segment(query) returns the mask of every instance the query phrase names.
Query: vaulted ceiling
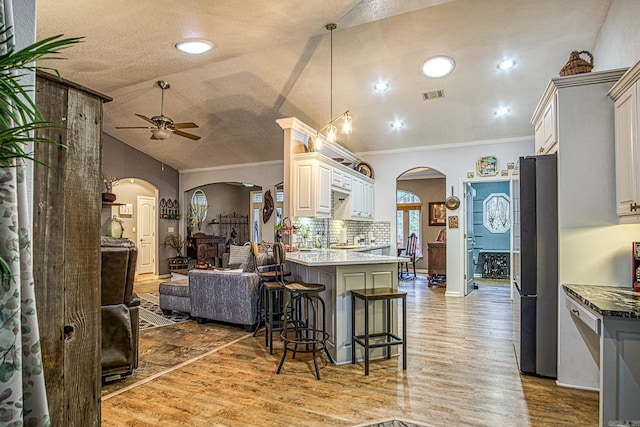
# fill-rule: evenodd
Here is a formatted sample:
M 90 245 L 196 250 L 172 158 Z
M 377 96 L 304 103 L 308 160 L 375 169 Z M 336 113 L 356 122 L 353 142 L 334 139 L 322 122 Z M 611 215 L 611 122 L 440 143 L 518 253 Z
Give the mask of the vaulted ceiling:
M 534 134 L 529 119 L 550 77 L 557 76 L 572 50 L 592 49 L 609 8 L 610 0 L 333 0 L 311 1 L 289 0 L 192 0 L 188 2 L 148 0 L 95 2 L 71 0 L 37 0 L 37 39 L 57 34 L 86 37 L 83 43 L 65 52 L 67 60 L 55 62 L 63 77 L 114 98 L 104 106 L 104 132 L 179 170 L 282 159 L 283 134 L 275 119 L 294 116 L 318 129 L 341 112 L 349 109 L 354 121 L 354 132 L 347 136 L 339 135 L 338 142 L 354 153 L 527 136 Z M 151 140 L 147 129 L 116 129 L 115 126 L 146 126 L 135 112 L 149 117 L 160 114 L 161 91 L 155 83 L 164 79 L 172 85 L 165 93 L 164 114 L 179 122 L 196 122 L 200 128 L 187 131 L 202 137 L 197 142 L 174 135 L 165 140 Z M 433 55 L 448 55 L 457 62 L 453 73 L 437 80 L 422 75 L 421 64 Z M 196 56 L 175 50 L 175 43 L 190 38 L 207 39 L 215 45 L 212 51 Z M 333 21 L 339 26 L 333 33 L 333 102 L 331 107 L 330 33 L 324 26 Z M 495 64 L 507 56 L 516 60 L 515 68 L 502 72 Z M 423 92 L 443 90 L 445 97 L 424 101 Z M 381 94 L 372 89 L 375 81 L 388 81 L 390 88 Z M 494 110 L 506 106 L 510 112 L 506 117 L 496 117 Z M 397 118 L 406 124 L 403 129 L 393 129 L 389 123 Z

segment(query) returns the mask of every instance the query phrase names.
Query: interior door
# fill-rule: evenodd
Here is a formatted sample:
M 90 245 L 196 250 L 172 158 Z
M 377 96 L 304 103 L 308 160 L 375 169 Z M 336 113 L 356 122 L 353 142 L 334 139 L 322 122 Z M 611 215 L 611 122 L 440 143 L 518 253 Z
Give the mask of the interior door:
M 465 274 L 466 280 L 465 295 L 468 295 L 474 288 L 474 272 L 475 268 L 473 251 L 475 246 L 473 212 L 473 207 L 475 194 L 475 190 L 471 183 L 466 183 L 465 190 L 465 220 L 466 254 L 466 265 Z
M 138 257 L 136 269 L 137 274 L 153 273 L 155 269 L 156 238 L 155 233 L 156 224 L 155 219 L 155 197 L 138 196 L 137 200 L 138 210 L 137 208 L 138 244 Z

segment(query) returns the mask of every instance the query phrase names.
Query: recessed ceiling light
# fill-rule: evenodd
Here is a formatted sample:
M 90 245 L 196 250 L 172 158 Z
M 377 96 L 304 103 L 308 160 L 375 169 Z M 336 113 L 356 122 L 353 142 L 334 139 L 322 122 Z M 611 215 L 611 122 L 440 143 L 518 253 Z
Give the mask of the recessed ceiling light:
M 211 42 L 204 40 L 186 40 L 176 44 L 176 48 L 181 51 L 186 53 L 193 54 L 201 54 L 206 52 L 212 49 L 213 45 Z
M 499 61 L 497 65 L 497 68 L 501 70 L 506 70 L 510 69 L 514 67 L 516 63 L 514 59 L 506 59 Z
M 374 89 L 377 91 L 384 91 L 388 89 L 389 88 L 389 84 L 386 82 L 378 82 L 374 84 Z
M 390 123 L 392 124 L 390 124 L 392 128 L 397 129 L 404 127 L 404 123 L 401 121 L 399 120 L 395 120 Z
M 453 59 L 449 57 L 445 56 L 435 56 L 425 61 L 422 66 L 422 71 L 427 77 L 437 78 L 445 76 L 452 72 L 455 67 L 455 63 Z
M 500 117 L 508 115 L 510 113 L 510 109 L 507 107 L 502 107 L 495 110 L 494 113 L 495 116 Z

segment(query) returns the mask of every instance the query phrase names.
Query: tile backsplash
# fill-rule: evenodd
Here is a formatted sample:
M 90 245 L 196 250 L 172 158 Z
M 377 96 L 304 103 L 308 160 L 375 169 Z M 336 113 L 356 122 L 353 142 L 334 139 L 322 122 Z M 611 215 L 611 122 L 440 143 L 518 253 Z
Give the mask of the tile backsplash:
M 389 245 L 391 241 L 391 224 L 387 221 L 375 221 L 371 222 L 363 221 L 339 220 L 315 218 L 297 217 L 292 221 L 298 230 L 296 234 L 293 238 L 296 245 L 300 246 L 306 243 L 307 246 L 317 246 L 317 237 L 320 236 L 321 246 L 325 248 L 339 243 L 341 230 L 342 228 L 346 229 L 347 244 L 353 244 L 355 236 L 364 235 L 365 244 L 370 245 L 369 232 L 376 245 Z M 308 226 L 308 233 L 305 243 L 304 240 L 304 231 Z

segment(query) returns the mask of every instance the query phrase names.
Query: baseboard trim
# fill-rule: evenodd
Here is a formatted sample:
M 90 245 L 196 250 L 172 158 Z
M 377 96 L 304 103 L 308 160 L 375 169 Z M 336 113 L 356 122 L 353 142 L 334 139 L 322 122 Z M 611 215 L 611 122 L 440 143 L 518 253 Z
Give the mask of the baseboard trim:
M 596 388 L 584 386 L 580 386 L 569 384 L 562 383 L 556 380 L 556 384 L 560 387 L 576 389 L 581 390 L 599 392 L 599 388 Z

